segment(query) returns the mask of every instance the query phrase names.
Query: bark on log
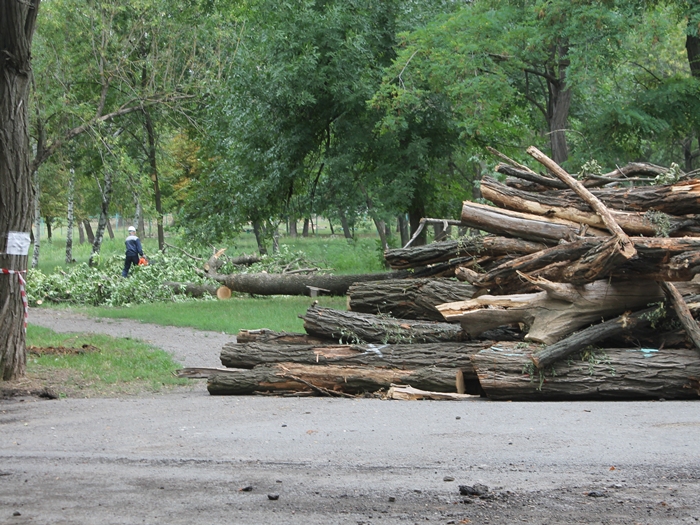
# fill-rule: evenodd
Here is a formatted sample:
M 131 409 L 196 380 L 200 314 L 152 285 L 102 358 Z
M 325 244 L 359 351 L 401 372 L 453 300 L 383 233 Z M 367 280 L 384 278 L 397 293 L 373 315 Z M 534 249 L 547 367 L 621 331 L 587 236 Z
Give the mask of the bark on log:
M 208 380 L 207 387 L 210 395 L 245 395 L 257 392 L 305 391 L 309 390 L 358 394 L 390 388 L 392 384 L 405 384 L 424 390 L 439 392 L 457 392 L 456 379 L 456 370 L 432 367 L 410 370 L 358 367 L 328 365 L 324 366 L 304 365 L 293 363 L 279 363 L 273 365 L 257 367 L 250 370 L 233 369 L 229 372 L 216 374 Z
M 488 397 L 495 400 L 533 401 L 538 400 L 621 400 L 644 399 L 697 399 L 699 394 L 700 361 L 694 349 L 606 349 L 598 350 L 586 360 L 560 361 L 544 372 L 533 367 L 528 354 L 509 345 L 500 344 L 473 356 L 472 361 L 482 386 Z
M 562 244 L 525 256 L 509 261 L 483 274 L 474 277 L 469 281 L 475 286 L 481 288 L 497 288 L 502 291 L 520 287 L 522 279 L 517 272 L 524 273 L 534 277 L 541 277 L 554 281 L 566 281 L 576 273 L 581 274 L 585 271 L 584 263 L 588 264 L 589 271 L 593 271 L 595 263 L 605 262 L 587 258 L 574 267 L 568 261 L 579 260 L 586 256 L 595 254 L 598 247 L 609 239 L 603 238 L 586 238 L 567 244 Z M 631 239 L 638 254 L 636 259 L 626 262 L 611 271 L 610 276 L 620 279 L 630 280 L 634 279 L 664 281 L 688 281 L 700 271 L 700 238 L 656 238 L 632 237 Z
M 539 278 L 535 283 L 545 291 L 536 293 L 501 296 L 484 295 L 467 301 L 437 305 L 438 309 L 448 321 L 458 321 L 469 336 L 475 337 L 487 330 L 506 325 L 523 324 L 529 327 L 525 340 L 548 344 L 552 344 L 578 329 L 602 318 L 617 316 L 628 310 L 637 310 L 656 300 L 663 298 L 663 293 L 657 283 L 647 283 L 598 281 L 579 287 L 564 283 L 553 283 Z
M 398 319 L 355 312 L 348 312 L 314 306 L 307 310 L 306 315 L 301 317 L 304 321 L 304 326 L 307 333 L 320 337 L 332 338 L 337 341 L 349 343 L 387 343 L 394 344 L 456 342 L 464 341 L 468 338 L 459 325 L 447 323 Z
M 348 306 L 350 311 L 374 314 L 383 314 L 402 319 L 426 320 L 443 321 L 443 317 L 434 306 L 438 304 L 468 299 L 473 296 L 475 288 L 471 285 L 448 279 L 407 279 L 409 280 L 370 282 L 353 284 L 348 291 Z
M 490 346 L 491 342 L 459 343 L 342 345 L 332 344 L 306 344 L 254 343 L 226 343 L 221 350 L 221 362 L 225 367 L 247 369 L 262 365 L 266 365 L 283 362 L 322 366 L 327 364 L 350 366 L 367 366 L 387 368 L 416 369 L 433 366 L 441 368 L 463 369 L 468 372 L 472 370 L 470 356 L 479 351 Z
M 216 296 L 218 287 L 217 285 L 212 285 L 188 283 L 168 282 L 164 282 L 163 285 L 166 286 L 171 287 L 175 293 L 188 295 L 194 297 L 201 297 L 208 295 Z
M 497 256 L 513 254 L 530 254 L 546 248 L 551 244 L 542 243 L 504 237 L 475 235 L 462 237 L 460 240 L 443 241 L 415 247 L 387 250 L 384 255 L 385 259 L 393 269 L 403 269 L 421 267 L 451 260 L 458 257 L 471 256 Z
M 610 236 L 607 232 L 593 228 L 585 227 L 580 224 L 559 219 L 551 219 L 537 215 L 511 211 L 480 204 L 464 201 L 462 209 L 461 220 L 464 225 L 486 231 L 493 234 L 510 236 L 537 242 L 552 244 L 552 241 L 569 240 L 584 235 L 603 237 Z
M 628 236 L 622 229 L 605 205 L 579 182 L 572 177 L 556 163 L 545 155 L 535 147 L 532 146 L 527 149 L 527 153 L 544 165 L 550 171 L 566 184 L 599 215 L 607 228 L 617 240 L 617 251 L 620 257 L 628 260 L 636 255 L 636 251 Z
M 254 343 L 252 342 L 271 344 L 275 343 L 288 344 L 300 344 L 304 345 L 323 344 L 333 343 L 333 340 L 324 338 L 314 337 L 304 333 L 278 332 L 267 329 L 254 329 L 250 330 L 240 330 L 236 336 L 237 343 Z
M 345 295 L 350 285 L 356 282 L 395 279 L 406 278 L 408 274 L 400 272 L 391 272 L 387 273 L 348 275 L 326 275 L 320 274 L 300 275 L 256 273 L 252 274 L 234 274 L 226 275 L 216 274 L 208 276 L 223 284 L 233 291 L 258 295 L 310 295 L 309 287 L 324 289 L 329 291 L 329 295 Z
M 515 190 L 488 178 L 484 178 L 480 186 L 483 197 L 500 207 L 511 210 L 562 219 L 584 224 L 600 229 L 606 228 L 602 218 L 597 214 L 584 202 L 573 199 L 561 199 L 557 195 L 536 193 Z M 609 209 L 611 216 L 627 234 L 651 237 L 662 234 L 679 236 L 688 232 L 689 228 L 700 229 L 700 223 L 696 216 L 686 217 L 678 217 L 666 216 L 663 225 L 655 223 L 649 214 L 642 212 L 621 211 Z M 630 198 L 635 194 L 630 192 Z
M 700 350 L 700 328 L 697 322 L 693 317 L 679 290 L 675 287 L 673 283 L 661 282 L 660 285 L 671 304 L 681 324 L 689 337 L 693 341 L 696 350 Z

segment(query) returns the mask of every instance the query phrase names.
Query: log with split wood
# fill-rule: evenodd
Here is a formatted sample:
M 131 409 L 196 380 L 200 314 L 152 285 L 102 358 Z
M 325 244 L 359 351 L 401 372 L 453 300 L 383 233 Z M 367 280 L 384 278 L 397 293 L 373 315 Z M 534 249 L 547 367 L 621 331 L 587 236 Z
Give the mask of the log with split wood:
M 472 361 L 481 385 L 489 399 L 500 400 L 534 401 L 539 400 L 623 400 L 646 399 L 698 399 L 700 392 L 700 361 L 696 350 L 684 348 L 662 349 L 647 348 L 637 349 L 603 348 L 561 361 L 543 370 L 534 367 L 528 350 L 503 343 L 475 354 Z
M 261 392 L 312 392 L 328 395 L 348 394 L 352 395 L 387 390 L 393 384 L 410 385 L 421 390 L 458 393 L 458 369 L 431 367 L 410 370 L 387 368 L 329 365 L 321 366 L 292 363 L 277 363 L 269 365 L 258 366 L 252 369 L 231 369 L 226 372 L 217 373 L 208 379 L 207 388 L 211 395 L 246 395 Z

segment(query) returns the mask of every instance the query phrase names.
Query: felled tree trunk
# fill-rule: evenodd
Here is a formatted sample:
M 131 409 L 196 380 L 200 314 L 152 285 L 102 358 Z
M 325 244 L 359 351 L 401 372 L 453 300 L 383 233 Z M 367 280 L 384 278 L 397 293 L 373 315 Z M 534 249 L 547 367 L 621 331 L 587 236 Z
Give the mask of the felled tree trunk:
M 164 282 L 163 285 L 172 288 L 175 293 L 187 295 L 193 297 L 202 297 L 206 295 L 216 296 L 217 292 L 218 286 L 212 285 L 189 283 L 168 282 Z
M 393 269 L 403 269 L 420 267 L 447 261 L 458 257 L 473 256 L 499 256 L 509 254 L 530 254 L 546 248 L 552 243 L 547 244 L 497 236 L 484 236 L 474 235 L 457 240 L 438 242 L 416 247 L 387 250 L 384 256 Z
M 375 281 L 353 284 L 348 290 L 348 306 L 351 311 L 374 314 L 379 313 L 402 319 L 411 319 L 443 321 L 443 318 L 434 305 L 472 298 L 475 288 L 471 285 L 448 279 L 411 279 L 398 281 Z
M 407 384 L 419 389 L 438 392 L 457 392 L 457 374 L 455 369 L 438 368 L 432 367 L 410 370 L 328 365 L 324 366 L 304 365 L 293 363 L 280 363 L 272 365 L 257 367 L 251 370 L 233 369 L 227 373 L 214 374 L 208 381 L 207 386 L 210 395 L 246 395 L 258 392 L 301 391 L 313 391 L 330 393 L 339 392 L 350 394 L 358 394 L 387 389 L 393 384 Z
M 700 392 L 700 361 L 695 350 L 682 348 L 676 349 L 598 349 L 574 360 L 560 361 L 543 371 L 534 368 L 528 354 L 509 345 L 502 344 L 483 351 L 473 356 L 472 361 L 482 387 L 489 398 L 496 400 L 532 401 L 537 400 L 621 400 L 644 399 L 697 399 Z
M 254 329 L 250 330 L 240 330 L 236 336 L 237 343 L 251 343 L 255 342 L 269 344 L 277 343 L 284 344 L 299 344 L 303 345 L 324 344 L 334 343 L 332 340 L 315 337 L 302 333 L 282 332 L 278 332 L 267 329 Z
M 354 343 L 382 343 L 398 344 L 421 343 L 458 342 L 468 339 L 459 325 L 439 322 L 419 321 L 406 320 L 361 313 L 311 306 L 303 317 L 305 330 L 310 334 L 321 337 L 331 338 L 339 342 Z
M 466 301 L 437 305 L 438 309 L 448 321 L 461 323 L 463 330 L 473 338 L 487 330 L 506 325 L 523 324 L 529 327 L 525 340 L 548 344 L 553 343 L 582 327 L 604 318 L 618 315 L 627 310 L 636 310 L 664 297 L 657 283 L 618 282 L 598 281 L 579 287 L 566 283 L 553 283 L 540 278 L 533 282 L 545 292 L 499 296 L 485 295 Z
M 575 238 L 584 234 L 603 237 L 608 235 L 605 231 L 593 228 L 584 228 L 578 223 L 555 218 L 551 219 L 537 215 L 504 210 L 490 206 L 464 201 L 462 209 L 461 220 L 464 225 L 482 230 L 498 235 L 510 236 L 537 242 L 551 243 L 551 241 L 567 240 Z
M 484 197 L 500 207 L 511 210 L 562 219 L 589 225 L 594 228 L 603 229 L 605 225 L 601 217 L 592 211 L 590 207 L 580 199 L 573 198 L 565 199 L 560 198 L 558 194 L 546 194 L 521 191 L 510 188 L 486 177 L 481 184 L 481 190 Z M 675 236 L 681 236 L 693 231 L 700 231 L 700 222 L 694 217 L 679 217 L 665 216 L 662 224 L 654 221 L 652 215 L 639 211 L 622 211 L 611 209 L 610 213 L 615 220 L 626 233 L 630 235 L 656 236 L 660 234 Z M 635 196 L 631 190 L 627 196 L 631 199 Z
M 209 274 L 209 276 L 223 284 L 233 291 L 258 295 L 310 295 L 310 288 L 325 290 L 328 295 L 345 295 L 350 285 L 356 282 L 405 278 L 407 274 L 396 272 L 387 273 L 346 275 L 335 275 L 313 274 L 309 275 L 293 274 L 275 274 L 259 273 L 223 275 L 219 274 Z

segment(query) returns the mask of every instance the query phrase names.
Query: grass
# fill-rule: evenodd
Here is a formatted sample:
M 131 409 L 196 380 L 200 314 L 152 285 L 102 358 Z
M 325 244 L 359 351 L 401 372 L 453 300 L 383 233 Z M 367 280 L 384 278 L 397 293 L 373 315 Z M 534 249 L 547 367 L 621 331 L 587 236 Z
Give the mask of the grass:
M 27 362 L 27 377 L 29 381 L 33 380 L 51 388 L 62 397 L 85 397 L 140 393 L 145 391 L 156 392 L 166 387 L 187 384 L 187 380 L 179 379 L 172 374 L 179 366 L 168 353 L 138 341 L 93 334 L 58 334 L 46 328 L 29 325 L 27 329 L 27 347 L 45 348 L 50 347 L 63 347 L 81 349 L 85 346 L 96 350 L 82 353 L 62 354 L 45 353 L 37 355 L 29 350 Z
M 92 316 L 112 318 L 127 318 L 160 325 L 186 327 L 234 334 L 243 329 L 267 328 L 278 331 L 303 332 L 303 321 L 297 316 L 304 313 L 314 300 L 308 297 L 275 296 L 273 297 L 235 297 L 226 301 L 191 301 L 180 303 L 158 303 L 132 306 L 127 308 L 117 308 L 101 307 L 80 309 L 85 313 Z M 328 308 L 346 309 L 346 297 L 318 297 L 319 304 Z

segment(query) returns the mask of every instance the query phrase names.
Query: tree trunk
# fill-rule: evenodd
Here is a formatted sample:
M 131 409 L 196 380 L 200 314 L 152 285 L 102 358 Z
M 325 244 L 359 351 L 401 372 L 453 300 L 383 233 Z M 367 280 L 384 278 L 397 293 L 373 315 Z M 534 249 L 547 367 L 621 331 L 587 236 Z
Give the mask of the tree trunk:
M 309 222 L 310 222 L 308 218 L 305 218 L 303 222 L 302 237 L 307 238 L 309 235 Z
M 83 223 L 88 242 L 92 244 L 94 243 L 95 237 L 91 225 L 90 220 L 86 218 L 86 219 L 83 220 Z
M 306 332 L 315 336 L 328 338 L 348 343 L 368 343 L 397 344 L 420 343 L 458 342 L 467 340 L 467 337 L 459 325 L 447 323 L 406 320 L 347 311 L 342 311 L 312 306 L 302 318 Z
M 114 240 L 115 237 L 114 234 L 111 224 L 111 222 L 109 218 L 107 218 L 106 224 L 106 228 L 109 236 L 111 240 Z
M 34 194 L 33 211 L 35 235 L 34 236 L 34 244 L 31 267 L 33 268 L 37 268 L 39 263 L 41 239 L 41 224 L 40 201 L 40 187 L 37 171 L 32 176 L 34 188 Z
M 497 256 L 509 254 L 531 254 L 547 248 L 548 244 L 534 242 L 504 237 L 475 235 L 473 236 L 465 236 L 458 240 L 437 242 L 421 246 L 388 250 L 385 254 L 385 258 L 390 264 L 393 269 L 403 269 L 420 267 L 447 261 L 459 257 L 478 255 L 483 256 Z
M 446 369 L 430 367 L 414 370 L 391 369 L 329 365 L 325 366 L 305 365 L 290 363 L 280 363 L 261 367 L 250 370 L 231 369 L 229 373 L 218 373 L 211 377 L 206 385 L 211 395 L 248 395 L 256 392 L 305 391 L 313 390 L 334 393 L 360 394 L 389 388 L 393 384 L 409 385 L 424 390 L 439 392 L 457 392 L 457 374 L 455 369 Z
M 163 214 L 161 194 L 159 186 L 159 177 L 157 165 L 156 144 L 156 138 L 155 131 L 150 112 L 147 106 L 143 108 L 144 119 L 144 125 L 147 133 L 148 149 L 148 157 L 150 169 L 150 177 L 153 184 L 157 224 L 158 246 L 159 251 L 163 251 L 165 246 L 164 235 Z M 145 75 L 145 71 L 142 73 Z
M 597 349 L 576 360 L 560 361 L 545 371 L 534 369 L 527 353 L 506 344 L 499 345 L 473 355 L 472 361 L 481 385 L 488 397 L 495 400 L 533 401 L 538 400 L 617 400 L 650 399 L 697 399 L 700 392 L 700 361 L 695 350 L 682 348 L 676 349 Z
M 296 218 L 289 218 L 289 235 L 291 238 L 295 238 L 298 236 L 297 227 L 297 223 Z
M 408 279 L 410 280 L 355 283 L 348 289 L 349 305 L 349 310 L 364 313 L 389 315 L 396 318 L 406 319 L 443 321 L 443 317 L 434 306 L 440 304 L 472 298 L 475 288 L 470 285 L 447 279 Z
M 256 220 L 252 223 L 259 253 L 262 256 L 267 255 L 267 250 L 265 242 L 265 238 L 264 234 L 263 227 L 260 221 Z
M 79 244 L 81 245 L 85 243 L 85 233 L 82 220 L 78 220 L 79 240 Z
M 578 329 L 605 318 L 617 316 L 628 310 L 634 311 L 663 298 L 663 293 L 657 283 L 598 281 L 579 287 L 564 283 L 553 283 L 539 278 L 534 283 L 544 291 L 535 293 L 498 296 L 485 295 L 466 301 L 442 304 L 436 307 L 449 322 L 460 322 L 465 333 L 474 338 L 487 330 L 506 325 L 522 324 L 529 328 L 525 340 L 548 344 L 552 344 Z
M 0 269 L 19 273 L 0 273 L 0 372 L 3 380 L 12 380 L 24 376 L 26 365 L 26 351 L 24 305 L 24 275 L 26 275 L 33 205 L 32 170 L 30 164 L 29 125 L 28 112 L 31 83 L 31 46 L 40 0 L 31 2 L 0 2 L 0 49 L 2 56 L 0 63 L 0 156 Z
M 171 288 L 172 288 L 175 293 L 179 293 L 198 298 L 208 295 L 216 297 L 218 286 L 214 285 L 187 283 L 171 282 L 167 281 L 162 284 Z
M 105 228 L 109 218 L 109 207 L 111 202 L 112 192 L 112 175 L 111 170 L 107 168 L 104 174 L 104 181 L 101 190 L 101 194 L 102 198 L 101 203 L 101 207 L 97 230 L 94 240 L 91 255 L 89 261 L 89 266 L 95 266 L 95 257 L 99 254 L 103 240 Z
M 409 217 L 410 231 L 412 237 L 421 225 L 421 219 L 425 216 L 424 209 L 422 206 L 416 209 L 414 208 L 410 209 L 408 213 Z M 427 234 L 424 228 L 423 228 L 417 238 L 412 242 L 413 246 L 418 246 L 425 245 L 427 241 Z
M 73 246 L 74 208 L 74 199 L 75 177 L 75 172 L 71 167 L 68 189 L 67 218 L 66 247 L 66 255 L 65 260 L 66 264 L 71 264 L 73 260 L 72 250 Z
M 405 213 L 400 213 L 397 218 L 398 224 L 398 229 L 400 234 L 401 244 L 402 247 L 406 245 L 410 239 L 409 230 L 409 225 L 407 221 Z
M 405 278 L 407 274 L 396 272 L 390 273 L 342 275 L 312 274 L 308 275 L 294 274 L 273 274 L 259 273 L 223 275 L 210 273 L 209 277 L 213 278 L 228 287 L 233 291 L 258 295 L 310 295 L 309 286 L 323 290 L 330 295 L 345 295 L 350 285 L 356 282 L 363 281 Z
M 254 342 L 264 344 L 300 344 L 304 345 L 321 344 L 330 344 L 335 342 L 330 339 L 320 338 L 314 337 L 304 333 L 278 332 L 267 329 L 257 329 L 247 330 L 243 329 L 236 334 L 236 339 L 237 343 L 252 343 Z
M 345 212 L 341 209 L 339 209 L 339 216 L 343 232 L 345 238 L 351 240 L 353 237 Z
M 607 232 L 592 228 L 584 229 L 579 223 L 558 219 L 551 219 L 536 215 L 510 211 L 481 204 L 464 201 L 462 209 L 461 220 L 464 225 L 498 235 L 510 236 L 537 242 L 551 243 L 551 241 L 567 240 L 578 237 L 585 233 L 592 236 L 608 236 Z
M 605 225 L 600 216 L 592 211 L 581 199 L 563 199 L 559 197 L 560 191 L 555 194 L 547 194 L 519 191 L 501 184 L 490 178 L 485 178 L 482 182 L 482 192 L 486 198 L 498 206 L 509 210 L 562 219 L 589 225 L 595 228 L 604 229 Z M 700 232 L 700 222 L 694 217 L 666 217 L 662 232 L 662 226 L 653 222 L 648 214 L 644 212 L 619 211 L 610 209 L 610 214 L 626 233 L 630 235 L 657 236 L 682 236 L 688 234 L 688 228 L 693 227 L 695 232 Z M 628 191 L 628 197 L 631 201 L 635 195 L 631 187 Z

